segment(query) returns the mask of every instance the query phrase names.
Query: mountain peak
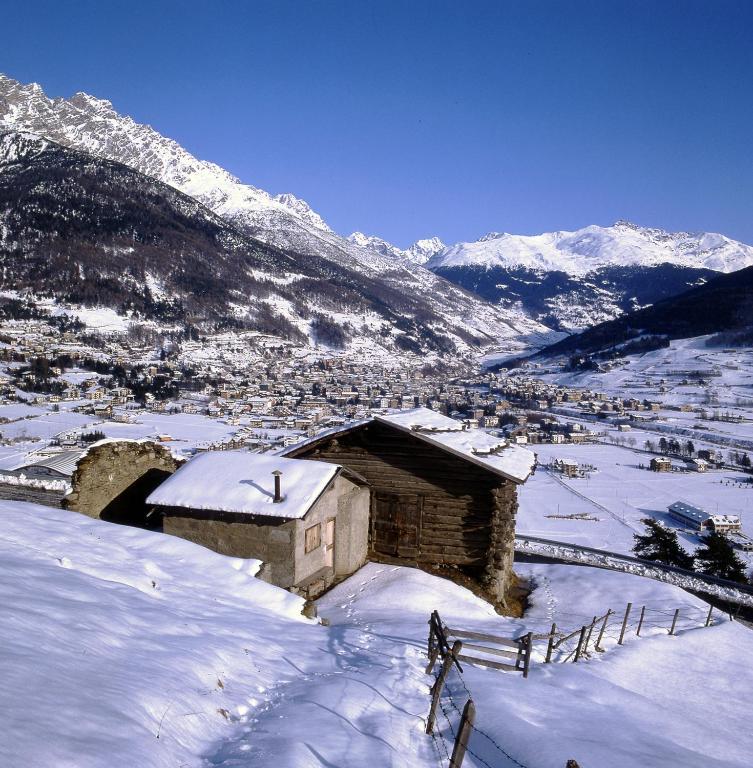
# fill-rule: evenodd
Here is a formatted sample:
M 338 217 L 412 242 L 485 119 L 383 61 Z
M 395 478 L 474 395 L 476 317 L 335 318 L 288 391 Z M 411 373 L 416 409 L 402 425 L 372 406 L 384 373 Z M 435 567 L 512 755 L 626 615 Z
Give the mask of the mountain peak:
M 346 238 L 351 242 L 361 247 L 367 248 L 382 255 L 423 265 L 431 258 L 446 247 L 439 237 L 434 237 L 418 240 L 406 249 L 402 249 L 379 237 L 366 235 L 357 230 Z
M 604 267 L 649 267 L 665 264 L 724 272 L 731 272 L 753 264 L 753 247 L 714 233 L 667 232 L 661 229 L 645 228 L 623 219 L 610 226 L 590 225 L 574 231 L 561 231 L 530 235 L 490 233 L 474 242 L 459 243 L 446 249 L 432 259 L 428 266 L 432 269 L 469 266 L 487 268 L 524 269 L 539 272 L 560 272 L 573 276 L 582 276 Z
M 485 234 L 478 238 L 475 242 L 486 242 L 499 239 L 505 237 L 507 233 L 500 232 L 496 232 L 492 231 Z
M 112 103 L 108 100 L 95 97 L 84 92 L 76 92 L 69 100 L 62 99 L 61 101 L 69 103 L 82 110 L 94 113 L 107 113 L 113 116 L 118 116 L 115 110 Z
M 24 85 L 5 75 L 0 75 L 0 129 L 31 131 L 67 147 L 83 148 L 94 154 L 129 165 L 145 175 L 161 180 L 197 199 L 236 224 L 261 229 L 259 218 L 272 216 L 278 218 L 294 217 L 320 231 L 331 232 L 323 220 L 303 201 L 291 195 L 273 196 L 250 185 L 242 184 L 228 172 L 212 163 L 197 159 L 174 141 L 163 136 L 149 126 L 135 122 L 131 117 L 120 115 L 109 101 L 80 91 L 69 98 L 49 99 L 38 84 Z
M 403 252 L 406 258 L 415 263 L 424 265 L 432 258 L 446 248 L 445 243 L 438 237 L 434 236 L 429 238 L 420 239 Z

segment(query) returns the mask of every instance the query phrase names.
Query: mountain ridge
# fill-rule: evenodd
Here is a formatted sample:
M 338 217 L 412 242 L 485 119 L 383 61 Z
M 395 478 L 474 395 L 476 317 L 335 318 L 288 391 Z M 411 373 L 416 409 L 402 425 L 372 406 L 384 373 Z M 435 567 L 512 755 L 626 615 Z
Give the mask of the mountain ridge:
M 739 338 L 744 340 L 744 346 L 750 346 L 753 339 L 753 265 L 735 272 L 719 274 L 702 285 L 696 286 L 678 295 L 658 301 L 652 305 L 594 326 L 580 333 L 568 337 L 535 353 L 533 358 L 550 358 L 563 355 L 590 355 L 605 356 L 647 351 L 658 346 L 666 346 L 669 340 L 691 338 L 718 333 L 720 340 Z
M 507 233 L 489 233 L 472 242 L 458 243 L 445 249 L 430 259 L 427 265 L 430 269 L 467 266 L 518 268 L 546 272 L 562 272 L 571 276 L 582 277 L 598 269 L 613 266 L 640 266 L 647 267 L 667 264 L 728 273 L 753 265 L 753 247 L 733 240 L 718 233 L 669 232 L 658 228 L 643 227 L 621 220 L 610 226 L 589 225 L 578 230 L 547 232 L 536 235 L 515 235 Z
M 24 86 L 4 76 L 0 78 L 0 129 L 28 131 L 65 146 L 118 162 L 192 197 L 244 234 L 283 251 L 317 259 L 321 274 L 345 271 L 351 281 L 365 286 L 369 293 L 390 296 L 384 312 L 430 336 L 447 335 L 447 353 L 459 342 L 464 355 L 476 346 L 543 344 L 551 335 L 550 330 L 519 312 L 493 306 L 416 264 L 386 256 L 349 242 L 330 230 L 318 216 L 308 215 L 309 205 L 291 195 L 277 198 L 240 181 L 219 166 L 196 158 L 172 140 L 115 112 L 110 102 L 81 94 L 71 99 L 48 99 L 39 86 Z M 412 346 L 418 353 L 423 348 L 414 335 Z M 407 318 L 402 307 L 413 307 Z
M 522 317 L 519 327 L 491 306 L 488 326 L 471 314 L 478 301 L 472 296 L 453 318 L 439 318 L 421 296 L 394 289 L 390 283 L 342 266 L 335 269 L 324 257 L 287 251 L 251 238 L 193 198 L 126 165 L 66 147 L 30 133 L 0 132 L 0 287 L 91 306 L 106 306 L 139 317 L 209 327 L 209 331 L 230 327 L 246 328 L 307 344 L 321 343 L 343 348 L 356 341 L 374 351 L 468 358 L 487 346 L 502 343 L 522 350 L 527 333 L 537 339 L 538 329 Z M 542 331 L 537 346 L 547 339 Z

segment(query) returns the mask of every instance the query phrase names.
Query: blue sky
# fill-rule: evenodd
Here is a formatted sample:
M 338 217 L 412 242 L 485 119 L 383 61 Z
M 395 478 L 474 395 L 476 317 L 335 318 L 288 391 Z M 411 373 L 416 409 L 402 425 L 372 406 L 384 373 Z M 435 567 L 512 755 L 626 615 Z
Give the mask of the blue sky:
M 80 90 L 111 100 L 117 109 L 175 139 L 201 158 L 215 161 L 248 182 L 274 193 L 291 192 L 307 200 L 339 233 L 359 229 L 403 245 L 435 233 L 448 242 L 473 239 L 491 230 L 528 233 L 611 223 L 620 218 L 669 229 L 714 230 L 753 244 L 753 2 L 670 0 L 526 2 L 303 2 L 137 2 L 27 2 L 2 4 L 0 70 L 18 80 L 39 82 L 50 96 L 68 96 Z

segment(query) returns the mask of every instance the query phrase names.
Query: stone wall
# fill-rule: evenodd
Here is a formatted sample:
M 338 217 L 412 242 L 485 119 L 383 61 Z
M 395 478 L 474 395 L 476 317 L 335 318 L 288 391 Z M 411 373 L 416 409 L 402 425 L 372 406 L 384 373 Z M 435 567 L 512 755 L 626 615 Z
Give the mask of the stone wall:
M 370 503 L 371 495 L 368 487 L 351 484 L 344 492 L 338 495 L 334 564 L 336 577 L 343 577 L 353 573 L 366 563 L 368 555 L 368 541 L 370 518 Z M 345 482 L 341 475 L 337 482 Z
M 177 469 L 181 462 L 172 456 L 169 450 L 160 444 L 146 441 L 134 441 L 122 440 L 95 444 L 79 462 L 72 478 L 72 491 L 64 498 L 64 507 L 93 517 L 126 524 L 149 527 L 145 499 L 155 488 Z
M 159 509 L 163 515 L 162 532 L 191 541 L 221 554 L 247 559 L 259 559 L 265 563 L 259 574 L 260 578 L 283 588 L 291 588 L 295 583 L 295 544 L 297 520 L 284 521 L 279 518 L 252 518 L 248 515 L 209 511 L 190 510 L 173 507 L 164 507 Z
M 515 522 L 518 506 L 516 486 L 511 482 L 506 481 L 493 491 L 494 507 L 487 563 L 483 579 L 484 585 L 504 606 L 513 575 Z

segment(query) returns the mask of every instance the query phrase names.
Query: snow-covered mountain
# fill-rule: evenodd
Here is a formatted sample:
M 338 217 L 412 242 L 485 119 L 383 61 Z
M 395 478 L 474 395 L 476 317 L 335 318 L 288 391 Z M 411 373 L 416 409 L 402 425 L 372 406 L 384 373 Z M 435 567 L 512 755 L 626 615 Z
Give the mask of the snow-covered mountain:
M 626 221 L 620 221 L 609 227 L 592 225 L 572 232 L 561 231 L 529 236 L 503 233 L 490 233 L 473 242 L 456 244 L 445 249 L 431 258 L 427 265 L 432 269 L 465 266 L 499 267 L 546 272 L 562 272 L 568 275 L 582 277 L 596 270 L 608 267 L 652 267 L 664 264 L 723 272 L 737 271 L 753 264 L 753 248 L 716 233 L 671 233 L 660 229 L 641 227 Z
M 402 249 L 377 236 L 369 236 L 359 232 L 355 232 L 348 236 L 348 241 L 361 247 L 370 249 L 388 257 L 404 260 L 424 266 L 431 258 L 445 249 L 446 245 L 437 237 L 422 239 L 418 240 L 406 249 Z
M 197 159 L 172 140 L 161 135 L 150 126 L 138 124 L 129 117 L 118 115 L 111 102 L 79 92 L 69 99 L 49 99 L 37 83 L 26 85 L 0 74 L 0 128 L 11 130 L 26 130 L 49 138 L 65 146 L 69 146 L 123 163 L 162 181 L 199 200 L 225 218 L 243 216 L 250 225 L 260 215 L 277 213 L 282 216 L 294 216 L 325 233 L 330 231 L 319 215 L 312 211 L 306 202 L 290 194 L 272 195 L 251 185 L 243 184 L 228 172 L 215 164 Z
M 116 112 L 110 102 L 79 93 L 68 99 L 49 99 L 37 84 L 23 85 L 0 74 L 0 130 L 26 131 L 97 157 L 122 163 L 191 197 L 247 235 L 301 259 L 311 259 L 321 281 L 336 275 L 352 287 L 342 298 L 342 322 L 362 325 L 363 306 L 350 297 L 366 292 L 381 303 L 380 313 L 387 338 L 400 339 L 404 349 L 421 353 L 427 351 L 426 339 L 433 339 L 430 346 L 451 356 L 472 354 L 476 349 L 499 345 L 513 349 L 532 343 L 537 346 L 552 338 L 549 330 L 518 309 L 493 306 L 405 258 L 397 259 L 370 246 L 352 242 L 334 233 L 305 202 L 289 194 L 275 196 L 242 182 L 217 165 L 196 158 L 171 139 Z M 306 275 L 312 267 L 300 270 Z M 289 271 L 281 270 L 284 280 Z
M 621 221 L 609 227 L 591 226 L 572 232 L 561 231 L 530 236 L 490 233 L 473 242 L 456 244 L 433 256 L 425 265 L 432 271 L 502 306 L 520 305 L 540 321 L 552 327 L 573 331 L 612 319 L 624 313 L 675 295 L 720 273 L 732 272 L 753 264 L 753 248 L 716 233 L 672 233 Z

